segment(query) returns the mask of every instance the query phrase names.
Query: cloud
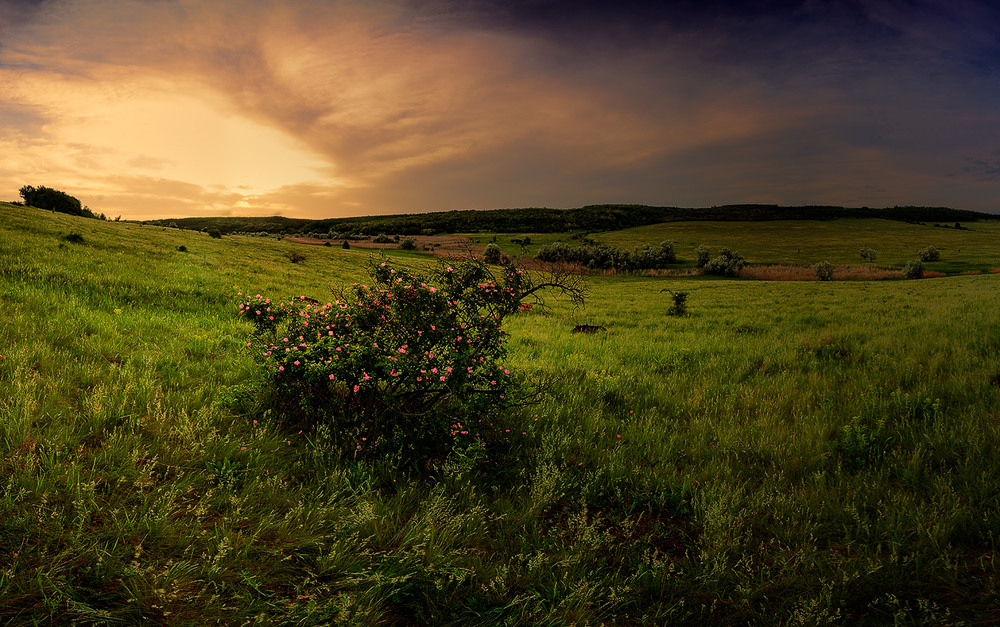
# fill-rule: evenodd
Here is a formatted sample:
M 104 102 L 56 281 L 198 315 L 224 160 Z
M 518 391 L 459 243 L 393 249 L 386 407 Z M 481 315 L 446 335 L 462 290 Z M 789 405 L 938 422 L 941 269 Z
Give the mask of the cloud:
M 599 201 L 697 205 L 763 199 L 769 202 L 845 202 L 884 187 L 887 203 L 921 190 L 934 197 L 955 191 L 941 178 L 956 172 L 980 191 L 960 195 L 986 208 L 995 196 L 988 177 L 973 178 L 967 156 L 989 152 L 981 129 L 996 124 L 997 11 L 977 2 L 701 2 L 657 3 L 548 0 L 400 0 L 396 2 L 232 0 L 83 0 L 76 2 L 9 2 L 5 7 L 15 24 L 0 50 L 0 183 L 14 190 L 28 178 L 40 184 L 70 184 L 102 192 L 104 203 L 142 202 L 142 208 L 116 205 L 123 213 L 154 210 L 284 212 L 315 216 L 524 205 L 571 206 Z M 145 192 L 152 180 L 169 198 L 157 204 Z

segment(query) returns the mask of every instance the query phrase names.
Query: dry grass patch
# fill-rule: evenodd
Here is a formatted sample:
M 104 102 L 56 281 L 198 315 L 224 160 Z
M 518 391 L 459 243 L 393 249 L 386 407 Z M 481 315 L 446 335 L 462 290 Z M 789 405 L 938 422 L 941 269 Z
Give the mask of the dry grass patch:
M 737 271 L 736 276 L 756 280 L 781 281 L 813 281 L 818 280 L 811 266 L 805 265 L 777 264 L 775 265 L 759 265 L 747 266 Z M 902 272 L 898 269 L 887 268 L 863 265 L 836 266 L 833 276 L 833 280 L 879 280 L 901 278 Z

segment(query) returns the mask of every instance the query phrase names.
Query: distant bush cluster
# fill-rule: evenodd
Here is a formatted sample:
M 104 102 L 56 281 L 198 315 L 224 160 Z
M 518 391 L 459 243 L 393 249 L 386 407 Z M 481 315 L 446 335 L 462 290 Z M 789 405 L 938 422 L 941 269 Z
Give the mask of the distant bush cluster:
M 922 262 L 929 262 L 938 261 L 940 258 L 940 252 L 933 246 L 928 246 L 922 250 L 918 252 L 919 257 Z
M 25 205 L 47 210 L 78 216 L 97 219 L 107 219 L 104 215 L 98 216 L 87 207 L 83 206 L 78 199 L 64 192 L 43 186 L 35 187 L 26 184 L 18 191 Z
M 599 269 L 634 270 L 663 268 L 677 262 L 673 241 L 663 241 L 658 248 L 646 244 L 635 248 L 630 252 L 620 247 L 605 245 L 572 247 L 560 242 L 545 246 L 537 253 L 536 257 L 539 261 L 576 263 L 588 268 Z
M 732 276 L 746 265 L 745 259 L 738 253 L 726 248 L 722 248 L 717 256 L 707 261 L 703 267 L 703 273 L 708 274 L 722 276 Z M 709 255 L 710 251 L 706 248 L 704 254 Z

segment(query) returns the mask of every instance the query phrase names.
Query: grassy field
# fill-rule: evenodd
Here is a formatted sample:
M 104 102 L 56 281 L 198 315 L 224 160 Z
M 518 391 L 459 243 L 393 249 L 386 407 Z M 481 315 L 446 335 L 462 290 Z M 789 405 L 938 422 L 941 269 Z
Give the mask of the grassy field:
M 244 346 L 250 328 L 236 316 L 236 293 L 327 298 L 332 288 L 361 279 L 369 252 L 176 230 L 90 220 L 0 204 L 0 343 L 0 622 L 18 624 L 266 624 L 643 625 L 994 624 L 1000 621 L 997 543 L 1000 526 L 1000 275 L 983 274 L 914 281 L 789 282 L 638 277 L 592 277 L 585 309 L 557 300 L 508 320 L 511 371 L 528 382 L 548 382 L 543 401 L 508 415 L 515 446 L 478 466 L 456 456 L 431 474 L 388 476 L 375 466 L 338 458 L 317 444 L 323 434 L 290 428 L 264 415 L 240 413 L 232 387 L 258 376 Z M 797 262 L 792 250 L 822 251 L 834 263 L 853 263 L 859 247 L 876 248 L 880 263 L 902 263 L 928 244 L 940 248 L 946 272 L 997 267 L 999 228 L 970 224 L 970 232 L 879 221 L 835 221 L 797 229 L 804 224 L 674 224 L 599 235 L 599 241 L 625 246 L 671 238 L 683 245 L 730 246 L 752 261 Z M 689 316 L 671 317 L 666 289 L 688 292 Z M 417 269 L 434 262 L 400 250 L 394 258 Z M 607 333 L 572 334 L 576 324 L 603 325 Z M 307 256 L 298 264 L 284 256 L 294 250 Z
M 984 272 L 1000 266 L 1000 222 L 971 222 L 958 229 L 877 219 L 843 219 L 830 221 L 702 222 L 671 222 L 605 233 L 579 234 L 573 240 L 566 234 L 527 234 L 532 243 L 525 250 L 533 256 L 544 245 L 559 241 L 572 245 L 580 245 L 585 237 L 602 244 L 619 246 L 628 250 L 643 243 L 657 246 L 664 240 L 673 241 L 681 265 L 693 266 L 696 258 L 694 250 L 699 245 L 709 246 L 715 253 L 722 247 L 740 252 L 750 263 L 811 265 L 825 260 L 838 265 L 865 264 L 858 252 L 863 248 L 876 250 L 878 265 L 901 267 L 908 261 L 918 259 L 918 251 L 932 245 L 941 252 L 941 260 L 927 264 L 927 270 L 949 274 L 973 271 Z M 511 239 L 523 239 L 524 235 L 497 234 L 497 243 L 511 255 L 522 251 Z M 484 244 L 492 238 L 481 234 L 469 234 L 470 238 Z

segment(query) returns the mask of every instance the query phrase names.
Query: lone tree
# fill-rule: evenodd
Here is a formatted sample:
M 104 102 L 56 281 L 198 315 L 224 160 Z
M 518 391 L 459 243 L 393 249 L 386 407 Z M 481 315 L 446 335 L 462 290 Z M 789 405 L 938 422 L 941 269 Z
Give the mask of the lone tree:
M 25 205 L 67 214 L 98 219 L 96 215 L 86 207 L 82 206 L 78 199 L 64 192 L 43 186 L 36 188 L 26 184 L 18 191 Z

